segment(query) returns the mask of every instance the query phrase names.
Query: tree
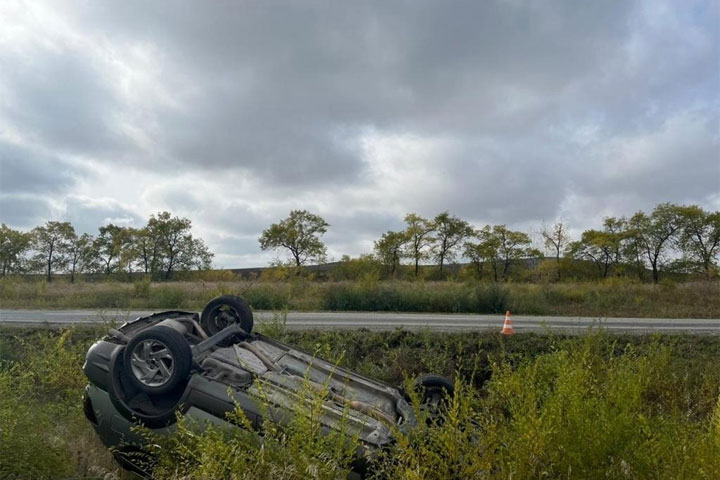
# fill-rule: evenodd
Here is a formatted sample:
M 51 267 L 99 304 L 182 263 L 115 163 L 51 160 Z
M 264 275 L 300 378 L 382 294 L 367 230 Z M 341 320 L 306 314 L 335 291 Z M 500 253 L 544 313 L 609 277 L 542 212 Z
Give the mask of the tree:
M 485 263 L 485 256 L 482 251 L 480 243 L 466 242 L 463 245 L 463 256 L 469 259 L 471 264 L 475 270 L 476 277 L 481 280 L 483 276 L 484 267 Z
M 435 257 L 438 261 L 440 270 L 442 272 L 445 261 L 451 261 L 455 258 L 458 248 L 463 240 L 473 235 L 473 229 L 467 222 L 457 217 L 450 215 L 447 211 L 439 214 L 434 218 L 433 223 L 436 234 L 435 237 Z
M 395 277 L 400 261 L 404 246 L 409 242 L 409 237 L 406 231 L 400 232 L 388 231 L 381 236 L 381 238 L 374 243 L 374 249 L 377 256 L 388 269 L 391 277 Z
M 188 244 L 182 249 L 176 267 L 177 270 L 207 270 L 211 269 L 214 255 L 207 247 L 202 239 L 191 237 Z
M 506 279 L 511 262 L 518 259 L 536 254 L 536 252 L 530 247 L 531 243 L 530 237 L 525 233 L 507 229 L 505 225 L 498 225 L 493 227 L 492 232 L 492 236 L 498 244 L 498 253 L 503 261 L 503 278 Z
M 628 236 L 628 221 L 623 217 L 618 218 L 614 217 L 605 217 L 603 220 L 603 232 L 607 234 L 610 243 L 609 247 L 611 251 L 611 258 L 612 262 L 616 267 L 620 265 L 623 257 L 623 242 L 627 240 Z
M 162 262 L 165 280 L 168 280 L 176 268 L 182 251 L 190 247 L 190 234 L 191 222 L 188 218 L 173 217 L 166 210 L 155 215 L 151 215 L 147 225 L 148 230 L 152 232 L 157 238 L 159 250 L 162 256 Z
M 627 229 L 625 230 L 622 245 L 622 258 L 628 263 L 633 265 L 640 281 L 644 281 L 646 269 L 645 256 L 640 238 L 635 229 L 628 223 Z
M 288 217 L 279 223 L 273 224 L 267 229 L 263 231 L 259 239 L 261 250 L 274 250 L 282 248 L 287 249 L 291 255 L 298 269 L 309 260 L 321 261 L 325 257 L 326 248 L 320 238 L 326 231 L 329 224 L 321 217 L 304 210 L 292 210 Z
M 32 243 L 32 236 L 30 233 L 12 229 L 3 223 L 0 227 L 0 273 L 4 276 L 9 274 L 21 272 L 23 267 L 24 254 L 28 251 Z
M 127 273 L 127 277 L 130 281 L 134 270 L 134 266 L 140 259 L 140 255 L 138 243 L 137 244 L 140 229 L 129 227 L 124 227 L 124 229 L 121 248 L 117 257 L 117 266 L 119 271 Z
M 681 231 L 678 244 L 689 257 L 700 264 L 707 278 L 711 278 L 714 261 L 720 251 L 720 211 L 712 212 L 706 212 L 697 205 L 676 207 L 680 219 Z
M 493 236 L 492 231 L 490 226 L 485 226 L 483 229 L 475 232 L 474 236 L 479 239 L 479 243 L 465 242 L 463 255 L 469 259 L 475 268 L 478 279 L 482 279 L 484 267 L 488 262 L 492 268 L 494 281 L 498 282 L 498 263 L 497 265 L 499 246 L 499 241 L 497 237 Z
M 48 282 L 52 282 L 52 271 L 63 267 L 67 261 L 66 255 L 72 237 L 75 235 L 73 226 L 68 222 L 48 221 L 45 225 L 37 227 L 32 231 L 33 235 L 33 247 L 36 252 L 36 260 L 44 265 Z
M 99 233 L 94 242 L 94 249 L 96 258 L 102 267 L 106 275 L 110 275 L 118 265 L 118 260 L 128 241 L 128 232 L 126 228 L 112 224 L 110 224 L 99 227 Z
M 74 284 L 75 276 L 93 267 L 96 260 L 95 251 L 93 247 L 93 238 L 89 234 L 85 233 L 80 236 L 73 235 L 69 243 L 67 251 L 67 263 L 70 276 L 70 282 Z
M 432 234 L 435 228 L 432 222 L 419 216 L 414 213 L 406 214 L 405 221 L 407 226 L 405 233 L 409 239 L 407 256 L 414 260 L 414 273 L 417 278 L 419 271 L 419 261 L 428 257 L 426 249 L 433 241 Z
M 188 218 L 173 217 L 169 212 L 165 211 L 151 216 L 146 227 L 147 234 L 151 236 L 148 245 L 155 245 L 151 265 L 157 264 L 159 269 L 161 264 L 165 280 L 169 280 L 173 272 L 179 270 L 188 270 L 194 268 L 209 268 L 213 254 L 207 248 L 202 240 L 193 238 L 191 234 L 191 222 Z M 141 258 L 147 269 L 147 262 L 141 254 Z
M 567 232 L 567 224 L 561 221 L 559 221 L 549 228 L 544 225 L 541 231 L 541 235 L 544 241 L 544 244 L 547 249 L 553 252 L 557 265 L 557 279 L 561 280 L 561 270 L 560 266 L 561 258 L 568 246 L 570 238 Z
M 159 242 L 159 237 L 152 234 L 148 228 L 145 227 L 138 230 L 135 235 L 135 248 L 137 251 L 138 261 L 144 274 L 153 274 L 157 269 L 157 262 Z
M 629 225 L 635 236 L 640 248 L 644 253 L 651 267 L 653 282 L 657 283 L 659 279 L 659 274 L 666 260 L 667 252 L 673 239 L 681 227 L 680 217 L 677 207 L 669 203 L 664 203 L 656 206 L 652 213 L 648 215 L 643 212 L 637 212 L 629 221 Z
M 145 274 L 154 274 L 159 270 L 160 256 L 159 252 L 161 237 L 151 227 L 147 226 L 137 230 L 134 236 L 135 248 L 140 266 Z
M 607 278 L 611 266 L 614 266 L 616 272 L 620 272 L 620 268 L 623 257 L 628 250 L 624 244 L 628 239 L 627 221 L 623 218 L 607 217 L 603 220 L 603 231 L 591 229 L 583 232 L 580 241 L 571 243 L 571 250 L 575 258 L 590 260 L 595 263 L 598 269 L 599 277 Z
M 331 270 L 331 277 L 336 280 L 368 280 L 373 281 L 380 277 L 380 273 L 383 267 L 381 262 L 376 255 L 370 254 L 362 254 L 356 258 L 352 258 L 348 255 L 344 255 L 335 267 Z
M 593 229 L 583 232 L 580 240 L 571 244 L 571 250 L 575 258 L 594 261 L 598 269 L 598 275 L 603 278 L 607 277 L 610 264 L 612 263 L 614 247 L 614 240 L 611 234 Z
M 525 257 L 540 255 L 538 251 L 530 247 L 531 241 L 529 236 L 522 232 L 509 230 L 505 225 L 497 225 L 492 227 L 488 225 L 476 232 L 476 236 L 479 240 L 478 244 L 465 243 L 465 254 L 475 264 L 478 274 L 482 273 L 481 263 L 490 263 L 493 271 L 493 277 L 496 283 L 499 278 L 500 262 L 502 262 L 502 277 L 506 279 L 512 262 Z

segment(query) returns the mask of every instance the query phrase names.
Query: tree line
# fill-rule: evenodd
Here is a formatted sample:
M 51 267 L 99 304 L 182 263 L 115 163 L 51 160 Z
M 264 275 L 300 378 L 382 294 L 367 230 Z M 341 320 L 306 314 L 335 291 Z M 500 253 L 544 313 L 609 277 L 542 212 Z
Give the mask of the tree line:
M 68 273 L 71 284 L 79 274 L 100 273 L 107 275 L 118 272 L 141 272 L 157 278 L 170 279 L 174 271 L 210 269 L 213 255 L 202 240 L 191 235 L 191 221 L 186 218 L 181 218 L 164 211 L 150 217 L 145 226 L 138 228 L 109 224 L 99 227 L 98 235 L 82 234 L 78 235 L 70 222 L 50 221 L 27 232 L 12 229 L 3 223 L 0 227 L 0 273 L 4 276 L 12 274 L 43 273 L 49 283 L 55 273 Z
M 428 219 L 411 212 L 404 217 L 405 229 L 385 232 L 376 240 L 372 254 L 361 255 L 357 262 L 381 267 L 388 278 L 396 278 L 401 268 L 417 279 L 431 261 L 441 279 L 446 265 L 465 259 L 471 275 L 478 279 L 507 280 L 513 267 L 524 262 L 561 280 L 565 276 L 572 276 L 578 264 L 591 265 L 597 278 L 634 275 L 643 281 L 648 277 L 657 283 L 663 271 L 700 274 L 710 279 L 718 276 L 718 255 L 720 251 L 720 212 L 707 211 L 696 205 L 690 206 L 662 203 L 648 213 L 640 211 L 629 217 L 605 217 L 600 228 L 586 230 L 576 240 L 571 237 L 567 223 L 561 221 L 539 229 L 537 243 L 528 232 L 511 230 L 505 225 L 486 225 L 479 228 L 446 211 Z M 201 238 L 192 237 L 190 220 L 161 212 L 150 217 L 145 226 L 136 228 L 108 224 L 100 227 L 97 235 L 77 234 L 70 222 L 50 221 L 27 232 L 12 229 L 3 223 L 0 229 L 0 275 L 43 273 L 50 282 L 56 273 L 66 273 L 73 283 L 79 274 L 144 273 L 158 279 L 171 279 L 173 272 L 210 269 L 213 256 Z M 293 210 L 288 217 L 264 230 L 259 238 L 261 250 L 286 250 L 297 273 L 304 264 L 325 262 L 327 249 L 321 238 L 330 226 L 322 217 L 304 210 Z M 344 263 L 354 260 L 344 256 Z
M 381 264 L 389 278 L 395 278 L 404 261 L 408 261 L 414 277 L 420 276 L 420 266 L 429 261 L 435 262 L 441 277 L 445 266 L 461 257 L 468 261 L 474 276 L 479 279 L 488 276 L 495 281 L 507 279 L 512 265 L 524 260 L 546 260 L 541 264 L 559 280 L 579 262 L 595 265 L 597 277 L 604 278 L 610 275 L 635 275 L 643 281 L 648 273 L 653 282 L 658 283 L 661 273 L 669 268 L 682 273 L 701 274 L 709 279 L 718 276 L 717 258 L 720 251 L 720 212 L 707 211 L 696 205 L 689 206 L 665 203 L 657 205 L 650 213 L 639 211 L 630 217 L 605 217 L 601 228 L 583 231 L 579 239 L 571 238 L 567 223 L 560 220 L 551 226 L 544 226 L 537 232 L 544 251 L 534 245 L 530 233 L 511 230 L 505 225 L 488 225 L 478 228 L 446 211 L 428 219 L 411 212 L 404 217 L 405 228 L 397 231 L 387 231 L 375 242 L 373 254 L 363 255 L 356 261 Z M 263 231 L 259 239 L 261 250 L 288 250 L 297 269 L 309 262 L 325 261 L 326 248 L 321 238 L 330 225 L 321 217 L 304 210 L 293 210 L 287 218 Z M 345 263 L 353 260 L 346 256 Z

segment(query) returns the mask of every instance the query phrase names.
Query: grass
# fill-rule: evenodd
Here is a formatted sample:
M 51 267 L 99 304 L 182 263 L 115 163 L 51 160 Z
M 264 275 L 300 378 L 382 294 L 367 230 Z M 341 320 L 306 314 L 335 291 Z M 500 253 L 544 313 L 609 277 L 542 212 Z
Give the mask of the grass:
M 547 478 L 720 479 L 720 336 L 617 336 L 599 332 L 580 337 L 528 334 L 505 337 L 491 333 L 375 332 L 361 331 L 296 332 L 284 330 L 281 316 L 266 329 L 282 340 L 365 374 L 397 385 L 421 372 L 436 372 L 454 377 L 459 392 L 449 406 L 444 424 L 438 429 L 422 425 L 410 435 L 400 435 L 397 443 L 371 468 L 375 479 L 516 478 Z M 22 329 L 0 329 L 0 478 L 122 478 L 106 449 L 99 444 L 83 415 L 79 397 L 86 381 L 81 370 L 85 350 L 103 331 L 95 327 L 53 331 Z M 159 478 L 176 479 L 224 478 L 245 479 L 342 478 L 350 463 L 343 433 L 328 438 L 318 434 L 315 422 L 299 419 L 290 429 L 268 430 L 262 441 L 242 429 L 199 431 L 183 424 L 175 436 L 153 442 L 160 457 Z
M 4 331 L 0 337 L 0 478 L 18 479 L 69 478 L 120 478 L 120 473 L 106 448 L 101 444 L 83 416 L 80 398 L 86 381 L 80 368 L 91 339 L 98 331 L 86 331 L 81 334 L 73 330 L 47 333 L 25 331 L 17 335 Z
M 200 309 L 210 299 L 222 293 L 241 293 L 255 309 L 276 310 L 304 310 L 428 312 L 453 313 L 499 313 L 508 309 L 517 314 L 611 317 L 710 318 L 720 318 L 720 282 L 667 283 L 656 285 L 639 283 L 624 279 L 612 279 L 602 282 L 574 283 L 510 283 L 374 281 L 315 282 L 300 278 L 285 282 L 188 282 L 152 283 L 145 281 L 134 283 L 106 282 L 102 283 L 26 282 L 10 279 L 0 279 L 0 307 L 5 308 L 163 309 L 168 308 Z

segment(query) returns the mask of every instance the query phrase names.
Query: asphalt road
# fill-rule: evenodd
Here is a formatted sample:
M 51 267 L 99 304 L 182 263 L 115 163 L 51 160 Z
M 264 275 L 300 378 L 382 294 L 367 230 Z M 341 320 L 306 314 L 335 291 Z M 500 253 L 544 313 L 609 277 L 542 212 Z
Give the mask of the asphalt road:
M 426 329 L 447 331 L 500 330 L 503 324 L 503 315 L 445 314 L 397 313 L 349 312 L 288 312 L 286 326 L 290 329 L 351 329 L 390 330 L 401 327 L 407 329 Z M 522 332 L 551 330 L 566 333 L 579 333 L 587 331 L 590 326 L 601 326 L 608 331 L 641 333 L 658 332 L 709 334 L 720 334 L 720 319 L 681 319 L 633 318 L 551 317 L 518 315 L 511 317 L 515 331 Z M 76 324 L 89 324 L 117 322 L 121 323 L 151 313 L 150 311 L 44 310 L 0 310 L 0 325 L 33 326 L 44 326 L 53 327 Z M 273 312 L 255 311 L 256 322 L 267 322 L 273 319 Z

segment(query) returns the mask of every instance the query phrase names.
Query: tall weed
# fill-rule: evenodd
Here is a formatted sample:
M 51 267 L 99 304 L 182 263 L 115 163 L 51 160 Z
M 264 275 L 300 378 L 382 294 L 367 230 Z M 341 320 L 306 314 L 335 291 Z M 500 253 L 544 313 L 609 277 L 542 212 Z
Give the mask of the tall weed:
M 103 476 L 108 479 L 117 478 L 118 468 L 112 463 L 109 453 L 99 442 L 82 412 L 81 393 L 86 382 L 81 367 L 88 344 L 77 337 L 75 330 L 66 330 L 58 336 L 45 332 L 12 339 L 15 348 L 0 366 L 0 478 L 23 479 L 47 479 L 76 477 Z
M 670 348 L 655 344 L 642 354 L 629 347 L 617 355 L 614 342 L 596 333 L 583 341 L 514 366 L 501 356 L 494 360 L 492 378 L 483 394 L 459 379 L 458 388 L 444 415 L 444 423 L 438 427 L 429 427 L 421 422 L 417 430 L 401 437 L 378 470 L 377 479 L 516 478 L 550 478 L 603 479 L 607 478 L 674 479 L 718 478 L 720 474 L 720 441 L 718 425 L 720 384 L 714 383 L 715 408 L 707 416 L 697 421 L 690 420 L 685 410 L 676 407 L 683 404 L 679 397 L 689 397 L 696 401 L 702 396 L 689 385 L 663 381 L 672 362 Z
M 599 332 L 580 337 L 519 334 L 508 338 L 486 333 L 388 332 L 344 331 L 293 332 L 279 328 L 272 334 L 291 344 L 336 360 L 339 364 L 396 385 L 418 373 L 431 371 L 455 377 L 456 391 L 439 426 L 420 421 L 416 430 L 397 434 L 397 442 L 369 470 L 375 479 L 516 478 L 549 478 L 718 479 L 720 461 L 720 339 L 710 336 L 614 336 Z M 98 330 L 73 329 L 59 332 L 0 330 L 0 478 L 117 477 L 119 471 L 83 416 L 80 395 L 85 382 L 81 367 L 86 348 L 102 333 Z M 238 410 L 231 419 L 246 429 L 203 428 L 181 421 L 176 435 L 150 442 L 159 447 L 159 478 L 343 478 L 352 464 L 352 441 L 342 432 L 323 436 L 316 421 L 323 396 L 315 391 L 301 397 L 312 399 L 287 429 L 266 422 L 259 437 Z M 421 420 L 423 414 L 416 400 L 414 405 Z
M 713 281 L 663 285 L 644 284 L 625 279 L 611 279 L 601 282 L 569 283 L 500 283 L 469 281 L 378 281 L 376 275 L 368 274 L 356 281 L 318 282 L 304 276 L 294 276 L 282 281 L 209 281 L 148 283 L 147 279 L 134 283 L 107 282 L 71 284 L 57 280 L 50 283 L 25 281 L 9 278 L 0 280 L 0 305 L 4 308 L 56 308 L 131 309 L 170 308 L 201 309 L 210 299 L 220 294 L 242 294 L 255 309 L 276 310 L 287 308 L 291 310 L 377 311 L 499 314 L 508 309 L 517 314 L 619 317 L 720 318 L 720 282 Z

